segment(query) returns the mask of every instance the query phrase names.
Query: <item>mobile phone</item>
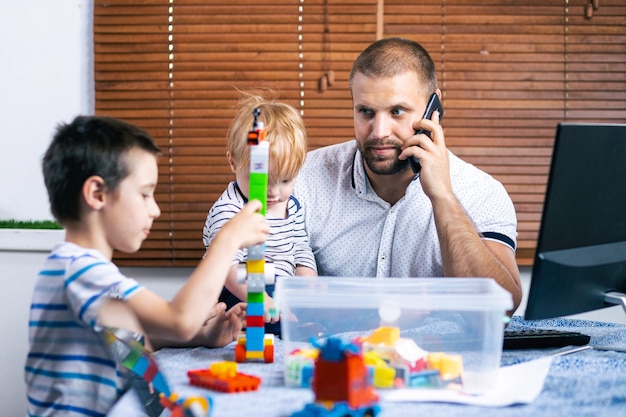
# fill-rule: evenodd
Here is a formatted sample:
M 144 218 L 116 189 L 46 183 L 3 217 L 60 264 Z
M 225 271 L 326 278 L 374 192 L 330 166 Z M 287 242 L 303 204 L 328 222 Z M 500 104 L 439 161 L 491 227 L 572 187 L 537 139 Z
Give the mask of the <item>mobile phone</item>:
M 439 119 L 440 121 L 443 117 L 444 112 L 442 104 L 437 94 L 433 93 L 430 97 L 428 101 L 424 115 L 423 114 L 422 119 L 426 119 L 430 120 L 434 111 L 437 110 L 439 113 Z M 417 174 L 421 170 L 421 166 L 418 158 L 412 156 L 407 159 L 414 173 Z M 426 134 L 430 139 L 430 131 L 420 129 L 415 131 L 416 135 L 421 133 Z

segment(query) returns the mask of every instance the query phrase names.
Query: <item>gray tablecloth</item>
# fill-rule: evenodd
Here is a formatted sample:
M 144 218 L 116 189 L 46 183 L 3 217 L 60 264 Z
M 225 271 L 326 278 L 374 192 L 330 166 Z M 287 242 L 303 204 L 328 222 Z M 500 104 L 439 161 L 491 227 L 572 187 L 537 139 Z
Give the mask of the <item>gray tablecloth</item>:
M 409 403 L 381 402 L 381 417 L 436 416 L 449 417 L 567 416 L 571 417 L 626 416 L 626 352 L 587 350 L 582 352 L 554 358 L 542 392 L 532 404 L 495 408 L 436 403 Z M 285 417 L 302 408 L 304 404 L 313 400 L 312 392 L 306 389 L 285 387 L 283 381 L 282 344 L 277 339 L 274 364 L 254 363 L 239 364 L 240 371 L 261 376 L 263 380 L 260 391 L 234 394 L 224 394 L 189 386 L 186 374 L 187 370 L 206 368 L 214 361 L 232 361 L 234 357 L 234 344 L 220 349 L 164 349 L 156 353 L 158 361 L 172 389 L 183 395 L 208 395 L 214 400 L 213 417 L 230 416 Z M 515 316 L 508 328 L 555 328 L 577 331 L 591 336 L 591 345 L 626 348 L 626 325 L 577 320 L 560 319 L 526 322 Z M 502 366 L 523 362 L 550 354 L 557 349 L 503 351 Z M 132 396 L 127 394 L 120 402 L 111 417 L 141 415 Z

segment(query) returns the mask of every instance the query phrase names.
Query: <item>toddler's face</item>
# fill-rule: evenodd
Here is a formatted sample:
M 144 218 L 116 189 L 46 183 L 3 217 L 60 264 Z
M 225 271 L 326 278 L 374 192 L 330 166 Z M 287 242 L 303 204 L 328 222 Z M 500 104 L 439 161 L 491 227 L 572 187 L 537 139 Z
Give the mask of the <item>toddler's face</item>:
M 268 182 L 267 197 L 267 213 L 276 217 L 285 217 L 286 213 L 287 203 L 294 190 L 295 184 L 295 178 L 283 178 L 279 179 L 269 178 Z M 244 169 L 236 172 L 236 178 L 239 188 L 247 199 L 249 195 L 249 169 Z
M 275 206 L 279 206 L 283 204 L 286 210 L 286 204 L 289 198 L 292 194 L 295 186 L 295 178 L 283 178 L 276 181 L 270 179 L 268 183 L 267 206 L 268 211 L 276 215 L 280 215 L 280 211 L 277 213 L 273 213 L 272 210 Z
M 267 198 L 267 213 L 274 217 L 286 218 L 287 210 L 287 205 L 289 198 L 292 194 L 295 186 L 296 177 L 275 178 L 270 172 L 268 181 Z M 246 198 L 249 198 L 249 166 L 239 167 L 237 160 L 227 153 L 227 157 L 232 171 L 236 176 L 236 180 L 239 188 Z M 272 164 L 272 158 L 270 157 L 270 167 Z

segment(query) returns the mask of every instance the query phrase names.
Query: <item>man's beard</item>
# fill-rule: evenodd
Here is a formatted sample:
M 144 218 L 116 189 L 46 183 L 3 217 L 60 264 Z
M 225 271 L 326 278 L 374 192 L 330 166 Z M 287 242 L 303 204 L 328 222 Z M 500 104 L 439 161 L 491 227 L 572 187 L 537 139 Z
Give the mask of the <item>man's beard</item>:
M 395 157 L 390 159 L 386 157 L 384 158 L 373 154 L 369 146 L 358 143 L 358 147 L 368 168 L 375 174 L 380 175 L 392 175 L 408 169 L 409 165 L 408 160 L 402 160 L 398 159 L 398 156 L 401 152 L 399 146 L 395 146 Z

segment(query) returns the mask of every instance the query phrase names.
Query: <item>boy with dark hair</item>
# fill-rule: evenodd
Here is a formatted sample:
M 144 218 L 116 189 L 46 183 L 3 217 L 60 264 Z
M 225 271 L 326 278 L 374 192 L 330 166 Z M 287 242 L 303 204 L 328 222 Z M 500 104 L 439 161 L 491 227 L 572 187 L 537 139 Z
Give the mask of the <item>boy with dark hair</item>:
M 160 344 L 222 346 L 234 340 L 241 328 L 244 311 L 241 307 L 224 312 L 224 305 L 215 305 L 232 260 L 237 249 L 266 241 L 269 228 L 263 216 L 259 214 L 260 202 L 252 201 L 222 229 L 204 258 L 174 298 L 168 302 L 121 273 L 111 260 L 114 250 L 130 253 L 138 250 L 161 212 L 154 198 L 158 175 L 157 157 L 160 150 L 147 133 L 135 126 L 113 118 L 80 116 L 71 123 L 59 127 L 43 159 L 43 172 L 53 215 L 66 229 L 65 241 L 54 248 L 41 271 L 34 290 L 29 322 L 30 348 L 25 367 L 29 415 L 75 415 L 104 416 L 126 388 L 127 378 L 101 340 L 98 309 L 109 298 L 123 299 L 137 317 L 152 342 Z

